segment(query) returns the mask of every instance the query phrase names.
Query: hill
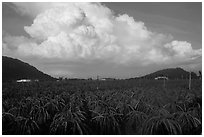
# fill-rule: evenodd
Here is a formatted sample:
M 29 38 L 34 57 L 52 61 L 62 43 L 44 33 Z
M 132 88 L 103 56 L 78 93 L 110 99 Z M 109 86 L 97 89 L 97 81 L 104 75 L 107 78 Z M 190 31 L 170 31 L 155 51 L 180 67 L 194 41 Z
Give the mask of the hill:
M 56 79 L 52 77 L 46 74 L 45 74 L 34 67 L 30 65 L 27 63 L 21 61 L 17 59 L 9 58 L 11 57 L 2 56 L 2 81 L 4 82 L 8 82 L 15 81 L 21 79 L 29 79 L 33 80 L 38 79 L 39 81 L 50 80 L 54 80 Z
M 184 70 L 185 69 L 179 68 L 168 68 L 170 69 L 165 69 L 157 71 L 153 73 L 140 77 L 141 78 L 149 79 L 153 79 L 160 76 L 165 76 L 169 78 L 170 79 L 189 79 L 189 72 Z M 197 79 L 198 77 L 193 71 L 191 74 L 191 78 L 193 79 Z

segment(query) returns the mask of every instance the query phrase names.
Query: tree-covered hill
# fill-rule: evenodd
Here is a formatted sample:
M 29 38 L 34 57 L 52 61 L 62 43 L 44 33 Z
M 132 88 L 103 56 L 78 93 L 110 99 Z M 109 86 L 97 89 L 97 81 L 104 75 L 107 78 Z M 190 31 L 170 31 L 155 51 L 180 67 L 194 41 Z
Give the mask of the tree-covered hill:
M 185 69 L 179 68 L 168 68 L 170 69 L 165 69 L 157 71 L 153 73 L 146 75 L 140 78 L 151 79 L 153 79 L 160 76 L 165 76 L 169 78 L 170 79 L 189 79 L 189 72 L 184 70 Z M 191 77 L 192 79 L 196 79 L 199 77 L 193 72 L 191 72 Z
M 29 79 L 33 80 L 37 79 L 41 81 L 44 80 L 53 80 L 56 78 L 53 78 L 50 76 L 46 74 L 45 74 L 34 67 L 30 65 L 27 63 L 21 61 L 17 59 L 9 58 L 11 57 L 2 56 L 2 81 L 5 82 L 15 81 L 21 79 Z

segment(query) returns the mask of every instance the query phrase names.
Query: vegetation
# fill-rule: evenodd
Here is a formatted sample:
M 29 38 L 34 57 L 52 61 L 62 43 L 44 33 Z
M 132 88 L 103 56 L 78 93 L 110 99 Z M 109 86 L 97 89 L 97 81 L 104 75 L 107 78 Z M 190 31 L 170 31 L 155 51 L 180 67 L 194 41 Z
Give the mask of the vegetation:
M 41 81 L 50 80 L 55 80 L 55 78 L 53 78 L 50 76 L 38 70 L 34 67 L 27 63 L 23 62 L 20 60 L 5 56 L 2 56 L 2 81 L 5 82 L 10 82 L 22 79 L 27 79 L 36 80 L 36 79 Z
M 200 79 L 192 80 L 192 87 L 190 91 L 188 88 L 188 80 L 167 80 L 165 88 L 163 85 L 163 81 L 139 79 L 134 79 L 132 80 L 95 81 L 81 80 L 71 80 L 55 82 L 8 83 L 3 83 L 3 87 L 2 94 L 3 98 L 2 103 L 2 133 L 14 135 L 19 134 L 21 135 L 26 134 L 34 135 L 41 134 L 80 134 L 110 135 L 127 134 L 135 134 L 139 135 L 144 134 L 166 134 L 170 135 L 191 134 L 201 134 L 202 126 L 202 84 Z

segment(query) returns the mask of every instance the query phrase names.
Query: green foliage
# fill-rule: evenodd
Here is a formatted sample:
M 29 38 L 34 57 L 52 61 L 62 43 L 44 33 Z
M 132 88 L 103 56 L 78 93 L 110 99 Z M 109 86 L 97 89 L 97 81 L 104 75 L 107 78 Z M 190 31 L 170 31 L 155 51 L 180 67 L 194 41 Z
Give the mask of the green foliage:
M 150 135 L 161 134 L 169 135 L 192 134 L 201 134 L 202 128 L 202 108 L 201 85 L 197 84 L 201 81 L 192 81 L 192 85 L 198 85 L 196 86 L 192 86 L 192 91 L 188 91 L 185 84 L 185 81 L 168 81 L 166 87 L 169 90 L 164 90 L 160 81 L 141 80 L 139 81 L 132 80 L 106 81 L 68 81 L 54 82 L 39 82 L 38 85 L 30 83 L 28 84 L 20 85 L 15 83 L 3 84 L 2 117 L 2 134 L 21 135 L 25 134 L 29 135 L 38 134 L 61 134 L 65 135 L 88 134 L 106 135 L 131 134 L 146 134 Z
M 31 118 L 27 118 L 20 116 L 15 117 L 13 114 L 9 113 L 3 113 L 2 119 L 3 123 L 3 134 L 19 134 L 23 135 L 27 134 L 28 135 L 37 134 L 39 130 L 39 127 L 37 123 Z
M 81 135 L 86 133 L 85 126 L 83 123 L 83 122 L 85 119 L 84 112 L 83 112 L 79 110 L 73 110 L 71 106 L 66 106 L 62 112 L 58 114 L 57 113 L 53 119 L 53 122 L 51 123 L 50 130 L 51 134 L 71 134 L 69 135 L 79 134 Z
M 30 112 L 30 114 L 32 118 L 33 119 L 40 125 L 47 122 L 48 119 L 50 119 L 50 115 L 49 115 L 47 110 L 42 106 L 34 106 Z
M 134 110 L 130 112 L 126 115 L 125 120 L 126 124 L 125 122 L 125 127 L 128 129 L 132 129 L 130 130 L 134 131 L 134 133 L 140 134 L 141 127 L 146 119 L 147 119 L 147 115 L 143 112 L 138 111 Z
M 180 111 L 179 109 L 179 111 L 174 113 L 174 116 L 177 120 L 181 126 L 183 133 L 184 134 L 186 134 L 187 135 L 192 133 L 192 131 L 199 127 L 201 124 L 201 120 L 200 122 L 199 118 L 195 117 L 198 115 L 194 115 L 195 109 L 197 110 L 197 108 L 189 107 L 189 109 L 187 105 L 190 105 L 185 103 L 187 102 L 185 102 L 180 105 L 182 106 L 179 106 Z
M 19 116 L 16 118 L 17 124 L 17 134 L 26 135 L 30 135 L 37 134 L 39 130 L 39 127 L 37 123 L 31 118 L 27 118 Z
M 16 134 L 16 131 L 17 123 L 14 115 L 10 113 L 5 112 L 3 113 L 2 114 L 2 127 L 3 125 L 2 130 L 2 134 Z
M 106 113 L 104 114 L 100 114 L 92 118 L 92 120 L 96 125 L 98 128 L 100 134 L 105 135 L 116 134 L 120 134 L 120 129 L 119 124 L 115 116 L 117 115 L 111 114 Z
M 182 134 L 182 131 L 180 126 L 178 122 L 177 122 L 173 119 L 169 117 L 161 116 L 156 116 L 149 118 L 144 124 L 144 125 L 142 129 L 142 134 L 146 134 L 149 135 L 147 134 L 156 135 L 178 135 Z

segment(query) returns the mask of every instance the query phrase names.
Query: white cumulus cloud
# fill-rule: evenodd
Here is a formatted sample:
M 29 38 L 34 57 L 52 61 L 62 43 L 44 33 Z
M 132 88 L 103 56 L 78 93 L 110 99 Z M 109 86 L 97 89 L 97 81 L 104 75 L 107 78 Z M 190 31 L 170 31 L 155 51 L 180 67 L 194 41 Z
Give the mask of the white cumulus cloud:
M 201 49 L 193 49 L 190 42 L 176 40 L 170 35 L 166 35 L 150 31 L 142 21 L 138 21 L 126 14 L 116 16 L 109 8 L 99 3 L 14 3 L 18 12 L 24 15 L 28 15 L 34 17 L 33 23 L 29 26 L 25 26 L 24 29 L 30 36 L 29 38 L 24 36 L 12 36 L 7 34 L 3 36 L 3 54 L 13 54 L 22 57 L 34 56 L 46 59 L 56 59 L 75 62 L 85 61 L 89 62 L 100 60 L 108 63 L 112 63 L 120 65 L 146 66 L 150 64 L 173 64 L 178 62 L 194 60 L 202 56 Z

